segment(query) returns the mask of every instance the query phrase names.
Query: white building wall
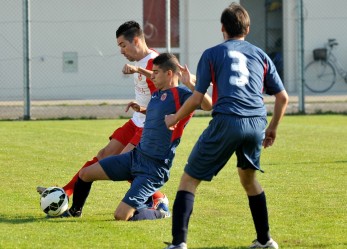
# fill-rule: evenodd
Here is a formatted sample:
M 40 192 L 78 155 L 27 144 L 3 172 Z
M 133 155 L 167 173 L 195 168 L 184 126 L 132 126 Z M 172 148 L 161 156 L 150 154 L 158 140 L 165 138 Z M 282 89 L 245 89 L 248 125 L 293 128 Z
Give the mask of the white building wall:
M 142 6 L 138 4 L 139 0 L 127 0 L 125 4 L 121 4 L 117 1 L 110 0 L 96 1 L 84 1 L 82 5 L 80 1 L 62 0 L 58 1 L 31 1 L 32 27 L 31 31 L 32 43 L 31 49 L 32 53 L 32 86 L 33 98 L 73 99 L 80 98 L 109 98 L 120 97 L 131 98 L 133 91 L 129 91 L 129 80 L 122 78 L 121 70 L 126 60 L 120 53 L 116 41 L 116 30 L 120 24 L 130 19 L 142 22 Z M 67 73 L 63 71 L 63 52 L 78 52 L 77 72 Z
M 300 78 L 298 65 L 299 65 L 298 51 L 300 42 L 299 37 L 300 33 L 298 31 L 298 14 L 297 1 L 283 1 L 283 45 L 284 67 L 284 78 L 283 80 L 287 91 L 292 92 L 296 91 L 296 89 L 299 89 Z
M 2 2 L 0 8 L 0 100 L 23 99 L 23 58 L 23 46 L 22 15 L 21 0 L 13 0 L 11 1 L 7 1 L 5 6 Z
M 94 1 L 90 0 L 80 1 L 63 0 L 57 1 L 47 0 L 30 1 L 31 69 L 31 100 L 58 99 L 126 99 L 133 98 L 133 83 L 131 77 L 123 77 L 121 71 L 124 64 L 129 62 L 120 53 L 116 43 L 116 30 L 119 25 L 128 20 L 133 19 L 142 24 L 142 0 L 115 1 L 111 0 Z M 184 15 L 180 18 L 181 42 L 181 48 L 171 50 L 181 54 L 182 63 L 187 63 L 195 73 L 198 60 L 204 49 L 222 41 L 219 18 L 222 11 L 231 1 L 225 0 L 215 0 L 212 5 L 210 0 L 190 0 L 188 1 L 180 1 L 180 12 Z M 0 84 L 9 86 L 0 86 L 0 100 L 21 100 L 23 95 L 22 50 L 22 0 L 5 0 L 7 4 L 0 10 L 2 21 L 6 23 L 13 17 L 13 9 L 18 11 L 14 22 L 17 27 L 13 30 L 13 25 L 8 25 L 4 28 L 0 26 L 2 32 L 12 32 L 3 36 L 10 40 L 7 45 L 5 39 L 0 39 L 0 51 L 10 58 L 17 58 L 11 68 L 7 66 L 12 62 L 7 62 L 6 66 L 0 67 L 2 77 Z M 77 72 L 63 72 L 63 55 L 64 51 L 77 53 Z M 161 52 L 165 51 L 165 48 L 155 48 Z
M 32 76 L 31 91 L 33 100 L 42 99 L 128 99 L 133 97 L 133 87 L 131 77 L 123 77 L 120 70 L 127 61 L 120 53 L 116 43 L 115 33 L 118 26 L 125 21 L 133 19 L 142 24 L 142 0 L 132 0 L 122 1 L 106 0 L 98 1 L 86 0 L 82 2 L 75 0 L 37 0 L 30 1 L 31 17 L 31 68 Z M 198 60 L 205 49 L 223 41 L 220 22 L 220 17 L 222 10 L 232 2 L 228 0 L 181 0 L 180 5 L 180 27 L 181 47 L 171 51 L 180 53 L 181 63 L 188 65 L 192 72 L 195 73 Z M 0 101 L 19 100 L 23 99 L 22 18 L 22 0 L 4 0 L 6 4 L 0 8 Z M 336 51 L 343 66 L 347 66 L 347 58 L 342 55 L 347 54 L 347 46 L 344 42 L 347 37 L 344 27 L 347 22 L 347 1 L 343 0 L 304 0 L 305 18 L 305 64 L 312 60 L 312 50 L 317 47 L 321 47 L 328 38 L 336 38 L 340 44 Z M 298 0 L 284 0 L 283 4 L 285 76 L 284 81 L 289 92 L 297 93 L 298 71 L 298 63 L 297 58 L 298 46 L 297 18 L 296 14 Z M 78 56 L 77 64 L 78 68 L 77 72 L 69 73 L 63 72 L 63 52 L 77 52 Z M 253 35 L 259 33 L 257 29 L 257 19 L 262 17 L 254 10 L 250 10 L 252 22 L 251 31 Z M 339 82 L 334 86 L 333 91 L 338 92 L 346 91 L 346 84 L 339 78 Z M 260 33 L 259 40 L 265 39 Z M 257 40 L 257 34 L 251 38 Z
M 185 43 L 187 44 L 186 53 L 189 54 L 187 61 L 192 73 L 196 73 L 196 68 L 201 55 L 204 50 L 219 43 L 223 42 L 223 36 L 221 31 L 221 27 L 220 18 L 222 12 L 231 2 L 228 0 L 217 0 L 213 1 L 213 3 L 209 0 L 190 0 L 186 1 L 187 9 L 187 24 L 181 24 L 187 26 L 186 34 L 187 34 Z

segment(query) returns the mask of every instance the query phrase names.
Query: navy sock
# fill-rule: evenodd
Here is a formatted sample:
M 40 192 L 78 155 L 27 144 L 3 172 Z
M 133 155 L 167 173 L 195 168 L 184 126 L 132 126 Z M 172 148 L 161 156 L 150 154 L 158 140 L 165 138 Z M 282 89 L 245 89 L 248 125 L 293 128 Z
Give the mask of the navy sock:
M 136 210 L 133 217 L 128 220 L 130 221 L 149 220 L 152 220 L 164 218 L 164 216 L 159 210 L 143 208 L 144 209 Z
M 265 194 L 263 191 L 261 194 L 254 196 L 248 196 L 250 209 L 252 214 L 253 219 L 257 235 L 257 239 L 260 243 L 264 245 L 270 238 L 267 207 Z
M 178 191 L 176 195 L 176 196 L 173 207 L 172 228 L 172 234 L 173 238 L 172 243 L 173 245 L 177 245 L 183 242 L 184 242 L 186 243 L 187 239 L 188 227 L 189 220 L 193 210 L 194 200 L 195 196 L 191 193 L 186 191 Z
M 75 184 L 73 196 L 73 203 L 69 211 L 73 216 L 76 212 L 81 211 L 89 194 L 92 184 L 92 182 L 85 182 L 81 179 L 78 176 L 78 179 Z

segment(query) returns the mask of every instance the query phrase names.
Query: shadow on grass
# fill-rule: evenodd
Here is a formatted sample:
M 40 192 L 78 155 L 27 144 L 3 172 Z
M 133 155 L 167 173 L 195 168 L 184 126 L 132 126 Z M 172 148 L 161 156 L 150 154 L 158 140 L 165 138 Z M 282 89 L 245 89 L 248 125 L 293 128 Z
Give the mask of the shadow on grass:
M 333 248 L 331 244 L 319 244 L 313 245 L 295 244 L 290 244 L 292 245 L 287 244 L 283 244 L 283 248 L 323 248 L 321 249 L 328 248 Z M 220 247 L 215 247 L 211 246 L 213 247 L 192 247 L 192 249 L 247 249 L 250 247 L 228 247 L 224 246 Z M 346 246 L 346 247 L 343 248 L 347 248 L 347 245 L 346 243 L 342 243 L 337 245 Z
M 194 247 L 191 249 L 249 249 L 249 247 L 227 247 L 221 246 L 223 247 Z
M 307 164 L 308 165 L 322 163 L 322 161 L 303 161 L 301 162 L 292 162 L 289 164 L 298 165 L 298 164 L 301 165 Z M 323 163 L 341 164 L 346 164 L 347 162 L 347 160 L 340 160 L 336 161 L 327 161 Z M 263 164 L 264 166 L 267 165 L 273 166 L 280 165 L 284 165 L 281 163 L 265 163 Z
M 16 224 L 21 224 L 37 222 L 48 221 L 61 222 L 65 222 L 69 221 L 71 222 L 75 222 L 80 219 L 68 218 L 69 219 L 59 217 L 55 218 L 46 218 L 46 216 L 39 217 L 35 216 L 5 216 L 0 214 L 0 225 L 1 223 Z
M 18 216 L 14 217 L 6 216 L 0 214 L 0 223 L 18 224 L 21 224 L 35 222 L 41 219 L 42 218 L 35 217 L 33 216 L 29 217 L 31 216 L 22 217 Z
M 288 241 L 284 241 L 284 242 L 280 244 L 281 248 L 318 248 L 322 249 L 329 248 L 334 248 L 337 246 L 340 248 L 347 248 L 347 243 L 327 244 L 317 243 L 319 244 L 305 244 L 305 242 L 303 241 L 291 241 L 293 242 Z M 344 246 L 342 247 L 339 246 Z

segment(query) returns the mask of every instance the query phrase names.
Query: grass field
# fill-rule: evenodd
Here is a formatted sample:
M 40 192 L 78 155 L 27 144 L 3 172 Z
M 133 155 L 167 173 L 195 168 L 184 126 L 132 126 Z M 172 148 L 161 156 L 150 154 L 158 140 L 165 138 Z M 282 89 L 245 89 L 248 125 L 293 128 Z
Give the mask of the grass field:
M 74 173 L 101 148 L 107 143 L 107 136 L 125 120 L 70 120 L 66 121 L 40 121 L 18 122 L 4 121 L 0 122 L 0 189 L 1 193 L 0 210 L 0 248 L 130 248 L 164 248 L 163 241 L 171 241 L 171 219 L 136 222 L 113 222 L 113 211 L 129 186 L 128 182 L 95 182 L 88 200 L 81 219 L 46 219 L 39 206 L 39 196 L 35 190 L 37 185 L 49 186 L 62 185 L 67 182 Z M 258 173 L 258 177 L 267 194 L 272 236 L 282 248 L 347 248 L 347 115 L 309 115 L 307 116 L 286 116 L 279 127 L 278 137 L 274 146 L 263 151 L 261 162 L 265 174 Z M 191 221 L 188 239 L 189 248 L 229 249 L 246 248 L 255 237 L 254 229 L 245 194 L 239 182 L 233 157 L 216 178 L 211 183 L 203 183 L 199 188 Z M 195 117 L 187 127 L 175 159 L 170 181 L 162 189 L 171 199 L 171 207 L 186 158 L 200 133 L 208 125 L 209 117 Z

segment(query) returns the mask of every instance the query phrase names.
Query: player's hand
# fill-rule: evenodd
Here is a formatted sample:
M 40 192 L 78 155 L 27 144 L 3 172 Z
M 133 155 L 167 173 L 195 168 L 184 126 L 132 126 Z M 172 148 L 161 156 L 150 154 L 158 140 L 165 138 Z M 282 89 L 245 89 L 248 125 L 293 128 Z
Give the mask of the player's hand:
M 122 70 L 123 74 L 133 74 L 138 72 L 138 67 L 130 64 L 125 64 Z
M 265 139 L 263 141 L 263 147 L 266 148 L 267 148 L 273 145 L 274 142 L 276 137 L 276 130 L 271 130 L 273 129 L 268 128 L 265 133 Z
M 128 112 L 131 107 L 134 111 L 139 112 L 141 111 L 141 107 L 140 106 L 137 102 L 133 101 L 132 101 L 128 103 L 126 107 L 125 112 Z
M 192 81 L 193 82 L 195 83 L 196 79 L 195 75 L 192 75 L 189 70 L 187 66 L 188 65 L 183 66 L 179 64 L 178 63 L 179 70 L 180 68 L 179 79 L 180 81 L 187 86 L 189 83 L 190 85 Z
M 176 128 L 177 124 L 176 117 L 175 119 L 175 114 L 169 114 L 171 115 L 166 115 L 165 118 L 165 123 L 168 129 L 170 130 L 174 130 Z

